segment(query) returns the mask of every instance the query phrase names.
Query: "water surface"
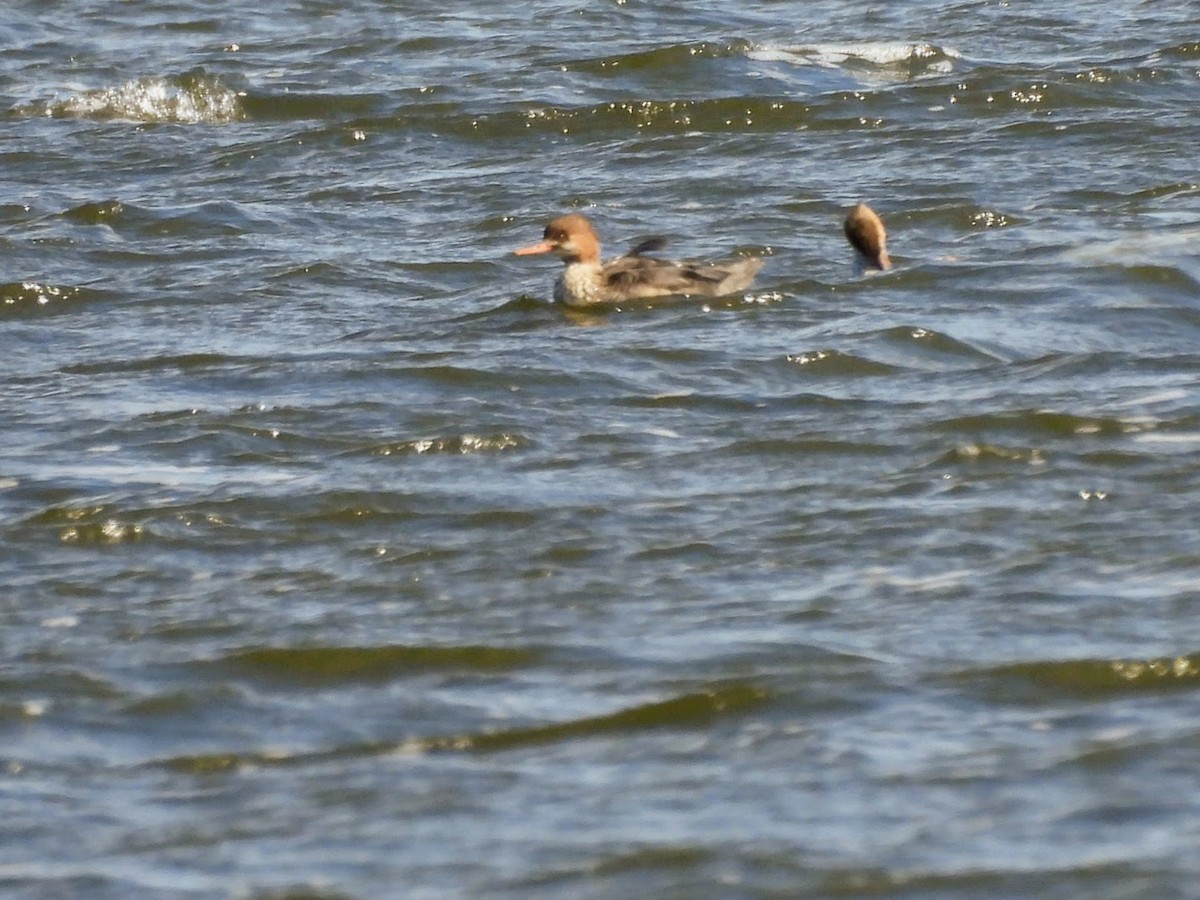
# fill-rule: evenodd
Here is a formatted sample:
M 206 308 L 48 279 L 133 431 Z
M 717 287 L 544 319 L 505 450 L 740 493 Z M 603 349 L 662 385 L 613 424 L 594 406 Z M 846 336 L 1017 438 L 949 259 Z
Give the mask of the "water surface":
M 9 5 L 0 70 L 0 373 L 0 572 L 0 884 L 8 897 L 969 897 L 1192 897 L 1197 879 L 1200 676 L 1196 522 L 1200 493 L 1199 31 L 1192 3 L 638 3 L 480 5 L 274 0 L 231 11 L 190 0 L 133 4 L 83 0 L 67 11 L 26 0 Z M 766 255 L 758 286 L 743 296 L 569 315 L 549 301 L 556 263 L 511 256 L 568 208 L 588 214 L 614 253 L 647 233 L 664 233 L 681 256 Z M 890 223 L 895 271 L 855 280 L 839 218 L 864 198 Z

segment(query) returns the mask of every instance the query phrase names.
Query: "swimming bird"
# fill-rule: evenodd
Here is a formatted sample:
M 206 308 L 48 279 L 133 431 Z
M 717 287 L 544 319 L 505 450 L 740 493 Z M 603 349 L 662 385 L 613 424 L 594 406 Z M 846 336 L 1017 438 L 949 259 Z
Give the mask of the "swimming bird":
M 624 255 L 602 262 L 599 241 L 588 219 L 579 213 L 570 213 L 554 219 L 546 226 L 542 242 L 515 251 L 516 255 L 555 253 L 563 260 L 565 268 L 555 284 L 554 297 L 556 301 L 573 307 L 622 302 L 675 295 L 715 297 L 736 293 L 749 287 L 762 264 L 762 259 L 749 257 L 716 264 L 668 261 L 643 255 L 663 248 L 666 242 L 664 238 L 653 238 L 640 242 Z
M 860 202 L 849 212 L 844 222 L 845 236 L 857 253 L 857 269 L 861 275 L 865 270 L 888 270 L 892 265 L 886 247 L 887 235 L 883 222 L 876 212 L 864 203 Z

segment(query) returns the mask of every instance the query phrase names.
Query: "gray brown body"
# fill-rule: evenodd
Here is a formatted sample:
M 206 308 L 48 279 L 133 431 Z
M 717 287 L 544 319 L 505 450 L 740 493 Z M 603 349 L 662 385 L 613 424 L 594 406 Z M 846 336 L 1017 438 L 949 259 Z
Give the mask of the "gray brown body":
M 762 259 L 750 257 L 713 264 L 670 261 L 642 255 L 663 245 L 664 241 L 659 238 L 643 241 L 628 253 L 605 262 L 601 262 L 599 242 L 588 220 L 580 214 L 573 213 L 555 218 L 547 225 L 542 242 L 516 251 L 519 256 L 555 252 L 566 266 L 555 285 L 554 300 L 573 307 L 610 304 L 669 296 L 690 296 L 713 297 L 736 293 L 749 288 L 762 264 Z

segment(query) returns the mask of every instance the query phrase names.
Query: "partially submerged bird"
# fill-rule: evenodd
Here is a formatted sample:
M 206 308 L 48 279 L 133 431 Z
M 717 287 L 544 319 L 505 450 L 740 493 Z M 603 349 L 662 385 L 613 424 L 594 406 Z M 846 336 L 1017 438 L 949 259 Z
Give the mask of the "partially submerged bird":
M 662 248 L 666 239 L 654 238 L 641 242 L 624 255 L 602 262 L 599 241 L 589 221 L 580 213 L 571 213 L 554 219 L 547 225 L 542 242 L 515 251 L 516 255 L 555 253 L 564 261 L 565 268 L 555 284 L 554 297 L 556 301 L 574 307 L 678 295 L 716 297 L 740 292 L 749 287 L 762 264 L 762 259 L 749 257 L 716 264 L 673 262 L 642 255 Z
M 847 239 L 857 253 L 857 269 L 861 275 L 865 270 L 888 270 L 892 265 L 886 248 L 887 234 L 881 218 L 865 203 L 860 202 L 850 211 L 844 222 L 844 231 Z

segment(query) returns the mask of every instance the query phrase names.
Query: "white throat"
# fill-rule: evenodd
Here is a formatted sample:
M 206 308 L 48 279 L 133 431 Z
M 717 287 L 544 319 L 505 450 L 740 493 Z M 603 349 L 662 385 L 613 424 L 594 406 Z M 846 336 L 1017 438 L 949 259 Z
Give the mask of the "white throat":
M 572 262 L 566 266 L 556 283 L 554 297 L 557 302 L 575 306 L 597 303 L 603 300 L 602 266 L 597 263 Z

